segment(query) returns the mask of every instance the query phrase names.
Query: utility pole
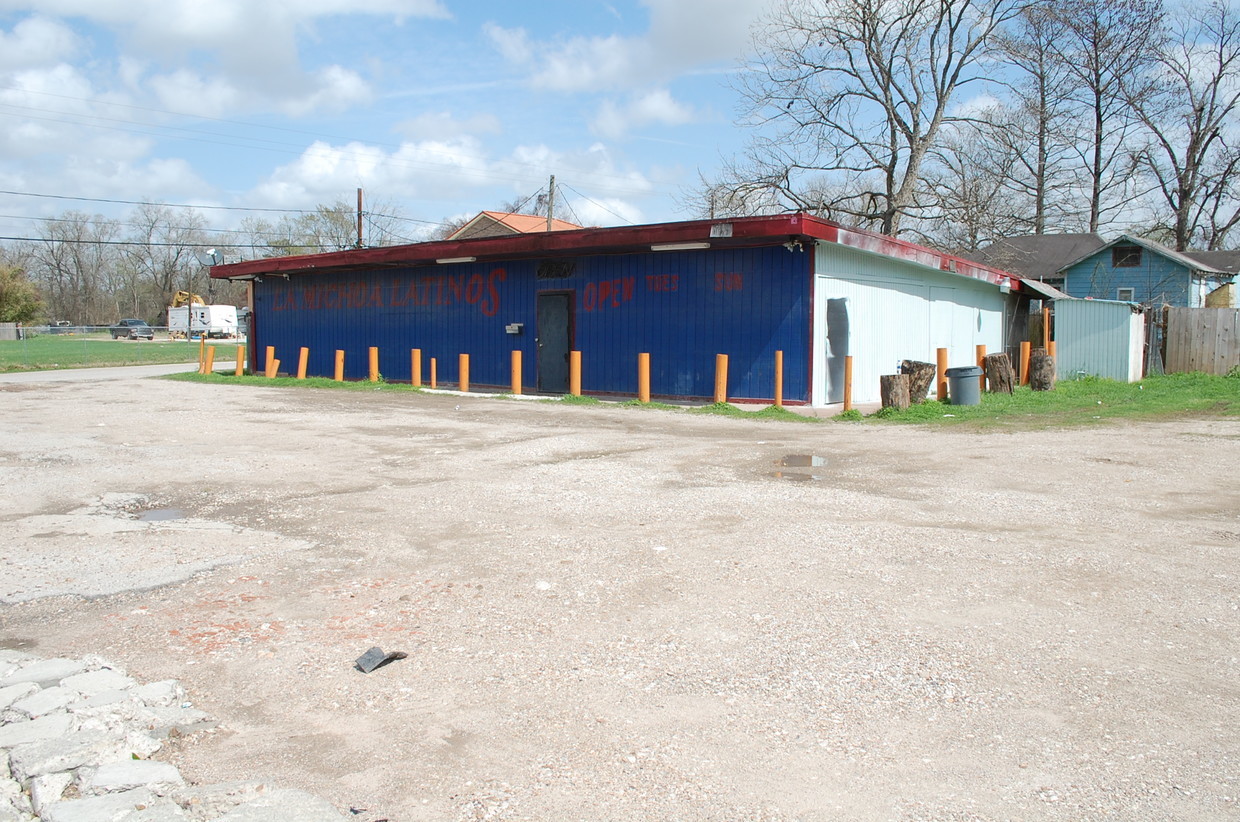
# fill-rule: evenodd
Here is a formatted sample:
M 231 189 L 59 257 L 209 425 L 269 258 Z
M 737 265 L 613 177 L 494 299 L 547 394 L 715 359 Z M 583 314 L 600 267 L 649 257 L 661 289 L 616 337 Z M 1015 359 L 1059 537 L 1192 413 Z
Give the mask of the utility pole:
M 363 248 L 363 190 L 360 186 L 357 190 L 357 240 L 356 244 L 358 248 Z
M 550 177 L 549 186 L 546 229 L 548 232 L 552 231 L 553 219 L 555 203 L 555 177 L 552 173 Z

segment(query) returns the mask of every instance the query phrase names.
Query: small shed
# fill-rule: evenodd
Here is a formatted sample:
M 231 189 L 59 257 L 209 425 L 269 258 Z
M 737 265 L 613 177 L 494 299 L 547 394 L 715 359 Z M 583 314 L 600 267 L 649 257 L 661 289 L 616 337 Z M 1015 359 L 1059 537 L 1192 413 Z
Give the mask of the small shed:
M 411 349 L 437 360 L 440 381 L 456 382 L 458 354 L 469 354 L 471 384 L 498 387 L 511 385 L 511 352 L 522 351 L 522 384 L 547 393 L 567 392 L 569 352 L 581 351 L 583 392 L 630 396 L 636 391 L 637 355 L 650 354 L 652 394 L 667 398 L 704 399 L 713 396 L 716 354 L 730 355 L 729 399 L 762 402 L 774 398 L 776 352 L 783 352 L 783 399 L 789 403 L 824 405 L 842 400 L 844 357 L 854 357 L 853 398 L 860 403 L 879 399 L 879 375 L 895 373 L 901 359 L 933 360 L 936 347 L 948 348 L 950 365 L 973 365 L 976 345 L 1003 350 L 1006 294 L 1022 286 L 1006 272 L 906 242 L 797 213 L 771 216 L 545 232 L 246 261 L 212 268 L 211 277 L 250 281 L 253 307 L 252 367 L 269 345 L 284 363 L 296 362 L 299 347 L 309 348 L 309 374 L 331 376 L 336 350 L 344 351 L 346 378 L 365 377 L 368 347 L 378 348 L 385 380 L 412 380 Z
M 1138 381 L 1144 376 L 1145 316 L 1140 306 L 1134 303 L 1117 301 L 1069 298 L 1057 300 L 1055 304 L 1055 333 L 1057 348 L 1057 374 L 1062 380 L 1088 375 L 1128 382 Z

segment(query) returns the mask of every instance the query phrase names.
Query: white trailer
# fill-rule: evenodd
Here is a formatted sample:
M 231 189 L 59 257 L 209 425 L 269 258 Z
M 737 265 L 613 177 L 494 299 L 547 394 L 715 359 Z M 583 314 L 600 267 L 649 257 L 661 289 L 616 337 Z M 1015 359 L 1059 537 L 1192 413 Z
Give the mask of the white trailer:
M 191 306 L 169 307 L 167 311 L 167 323 L 170 336 L 184 338 L 187 332 L 192 337 L 232 338 L 238 336 L 238 319 L 236 306 L 228 305 L 193 305 Z

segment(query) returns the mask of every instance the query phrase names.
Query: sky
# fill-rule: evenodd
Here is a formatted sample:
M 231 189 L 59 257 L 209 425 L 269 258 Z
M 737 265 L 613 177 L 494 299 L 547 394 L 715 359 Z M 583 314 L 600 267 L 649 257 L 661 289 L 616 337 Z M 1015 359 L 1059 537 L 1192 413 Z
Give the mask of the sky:
M 307 209 L 341 200 L 353 203 L 361 186 L 368 201 L 403 217 L 395 229 L 418 241 L 444 219 L 470 215 L 534 193 L 556 175 L 559 216 L 585 225 L 627 225 L 686 218 L 679 197 L 743 145 L 746 134 L 735 125 L 738 96 L 730 85 L 748 46 L 750 26 L 770 0 L 582 0 L 515 3 L 498 0 L 126 0 L 0 0 L 0 192 L 0 236 L 37 236 L 36 218 L 74 210 L 121 217 L 133 206 L 75 198 L 221 206 L 202 212 L 214 228 L 234 227 L 244 215 L 277 220 L 281 213 L 233 209 Z

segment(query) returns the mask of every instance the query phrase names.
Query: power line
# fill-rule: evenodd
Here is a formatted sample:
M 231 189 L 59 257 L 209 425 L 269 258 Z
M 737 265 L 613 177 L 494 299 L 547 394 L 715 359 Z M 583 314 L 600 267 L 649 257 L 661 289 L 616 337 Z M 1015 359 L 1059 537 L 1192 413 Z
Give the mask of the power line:
M 298 214 L 315 214 L 318 210 L 248 207 L 208 205 L 157 203 L 150 201 L 139 201 L 104 198 L 95 198 L 76 196 L 47 194 L 6 190 L 0 190 L 0 195 L 19 196 L 63 200 L 112 204 L 135 205 L 161 205 L 172 208 L 181 208 L 211 210 Z
M 592 204 L 623 221 L 629 225 L 635 225 L 632 221 L 590 198 L 570 186 L 562 184 L 563 187 L 568 189 Z

